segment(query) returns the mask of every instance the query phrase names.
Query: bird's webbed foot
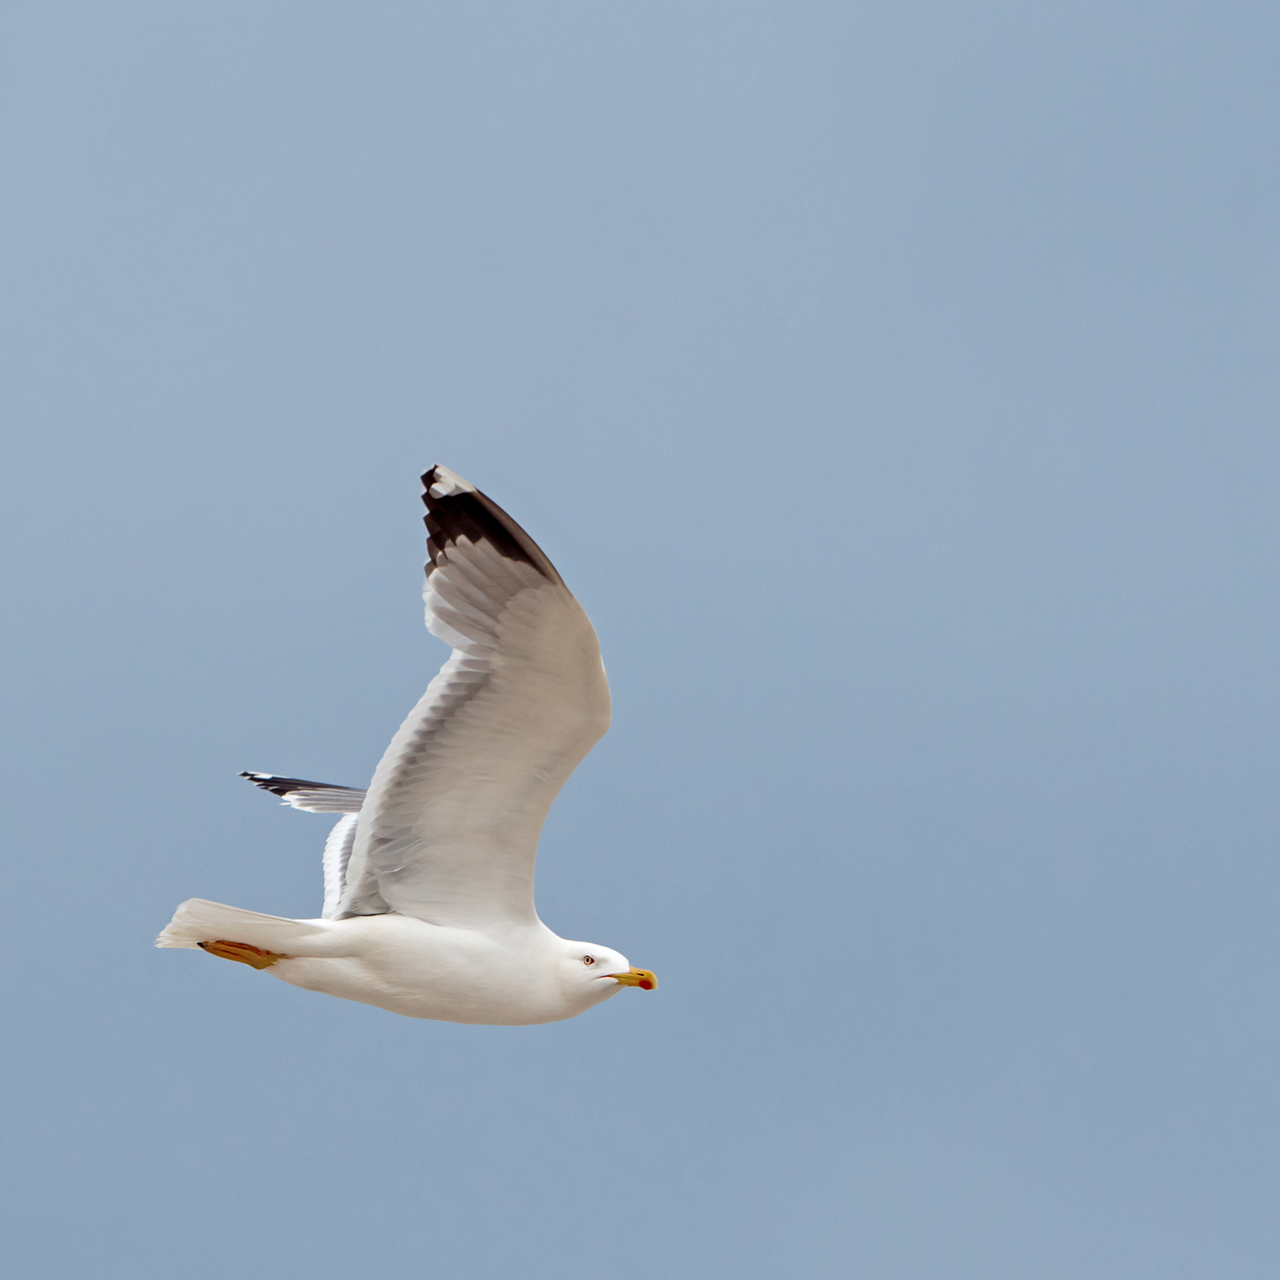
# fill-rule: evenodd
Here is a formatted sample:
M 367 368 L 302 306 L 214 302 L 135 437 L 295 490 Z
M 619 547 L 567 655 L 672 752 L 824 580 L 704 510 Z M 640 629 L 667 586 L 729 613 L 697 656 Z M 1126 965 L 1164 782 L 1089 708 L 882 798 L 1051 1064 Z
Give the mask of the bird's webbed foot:
M 248 965 L 258 970 L 269 968 L 279 960 L 291 958 L 286 955 L 259 948 L 247 943 L 225 940 L 199 941 L 200 948 L 213 955 Z

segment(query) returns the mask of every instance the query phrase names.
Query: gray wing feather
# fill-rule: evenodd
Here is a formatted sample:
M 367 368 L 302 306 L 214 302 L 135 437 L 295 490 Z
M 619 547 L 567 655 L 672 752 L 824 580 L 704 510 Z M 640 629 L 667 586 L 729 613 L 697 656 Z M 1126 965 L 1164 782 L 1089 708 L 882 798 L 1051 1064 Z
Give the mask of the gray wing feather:
M 341 914 L 341 902 L 346 883 L 346 873 L 355 840 L 359 817 L 358 813 L 348 813 L 343 815 L 335 825 L 326 841 L 323 854 L 324 900 L 321 916 L 326 919 L 338 918 Z
M 443 467 L 424 475 L 430 557 L 424 594 L 427 627 L 455 650 L 393 739 L 372 779 L 349 861 L 341 906 L 343 914 L 371 914 L 392 910 L 442 924 L 474 924 L 497 919 L 534 920 L 533 875 L 538 836 L 550 805 L 567 777 L 609 726 L 609 693 L 594 629 L 542 550 L 495 503 Z

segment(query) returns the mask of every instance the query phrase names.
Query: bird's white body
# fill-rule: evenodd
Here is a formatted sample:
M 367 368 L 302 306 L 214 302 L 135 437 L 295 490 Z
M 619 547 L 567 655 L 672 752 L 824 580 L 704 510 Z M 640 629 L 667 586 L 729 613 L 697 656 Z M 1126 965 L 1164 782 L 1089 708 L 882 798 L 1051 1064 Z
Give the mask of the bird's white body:
M 274 958 L 260 966 L 291 985 L 375 1006 L 409 1017 L 495 1025 L 529 1025 L 571 1018 L 616 993 L 622 985 L 641 985 L 624 956 L 606 947 L 562 939 L 538 920 L 485 929 L 439 926 L 396 912 L 334 920 L 298 920 L 271 916 L 193 898 L 180 906 L 160 945 L 196 947 L 227 938 Z
M 575 1016 L 621 990 L 615 977 L 607 973 L 585 974 L 581 960 L 566 955 L 566 943 L 540 922 L 499 936 L 478 931 L 437 926 L 397 913 L 328 922 L 324 940 L 328 956 L 296 956 L 280 960 L 270 967 L 271 974 L 292 985 L 376 1006 L 408 1017 L 494 1025 L 527 1025 L 558 1021 Z M 573 948 L 591 954 L 585 943 Z M 620 958 L 623 973 L 630 967 Z
M 428 627 L 455 650 L 392 740 L 366 791 L 262 774 L 244 775 L 299 809 L 343 814 L 324 847 L 325 901 L 321 919 L 292 921 L 193 898 L 181 905 L 157 945 L 198 948 L 263 969 L 293 985 L 372 1005 L 411 1017 L 502 1025 L 544 1023 L 572 1017 L 629 985 L 652 989 L 656 981 L 612 949 L 561 939 L 540 921 L 533 904 L 533 876 L 538 837 L 548 809 L 567 777 L 609 726 L 609 693 L 594 628 L 545 555 L 508 515 L 461 478 L 438 466 L 424 476 L 430 556 L 425 593 Z
M 397 913 L 337 920 L 290 921 L 317 931 L 290 939 L 285 931 L 240 926 L 239 934 L 251 933 L 270 946 L 290 947 L 293 952 L 270 964 L 270 974 L 294 986 L 376 1006 L 408 1017 L 499 1025 L 527 1025 L 571 1018 L 620 990 L 619 984 L 608 970 L 628 970 L 625 959 L 604 948 L 566 942 L 540 922 L 498 933 L 439 926 Z M 588 970 L 580 957 L 589 954 L 597 963 Z

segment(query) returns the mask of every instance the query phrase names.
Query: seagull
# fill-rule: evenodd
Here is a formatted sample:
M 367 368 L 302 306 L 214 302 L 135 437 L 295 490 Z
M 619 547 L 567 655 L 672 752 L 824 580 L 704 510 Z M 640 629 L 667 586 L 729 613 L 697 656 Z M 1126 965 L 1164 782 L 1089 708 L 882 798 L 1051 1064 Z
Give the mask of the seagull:
M 574 1017 L 627 987 L 655 990 L 656 978 L 607 946 L 562 939 L 539 920 L 534 903 L 534 867 L 539 834 L 551 804 L 570 774 L 610 725 L 610 696 L 595 630 L 549 559 L 517 523 L 481 491 L 441 465 L 422 475 L 428 555 L 424 593 L 427 629 L 453 647 L 451 655 L 393 738 L 365 790 L 261 773 L 240 775 L 299 810 L 341 814 L 324 846 L 324 905 L 317 919 L 287 919 L 194 898 L 182 903 L 155 945 L 195 949 L 268 972 L 288 983 L 412 1017 L 473 1024 L 532 1025 Z

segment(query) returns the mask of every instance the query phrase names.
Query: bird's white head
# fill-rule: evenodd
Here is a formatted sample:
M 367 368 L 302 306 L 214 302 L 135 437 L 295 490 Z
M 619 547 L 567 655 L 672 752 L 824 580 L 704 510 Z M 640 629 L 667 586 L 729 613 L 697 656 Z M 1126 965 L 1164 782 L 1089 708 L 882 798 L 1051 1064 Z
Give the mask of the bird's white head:
M 610 948 L 583 942 L 563 942 L 562 980 L 575 995 L 594 1001 L 606 998 L 625 986 L 637 987 L 644 990 L 657 989 L 657 979 L 651 971 L 632 967 L 624 956 Z

